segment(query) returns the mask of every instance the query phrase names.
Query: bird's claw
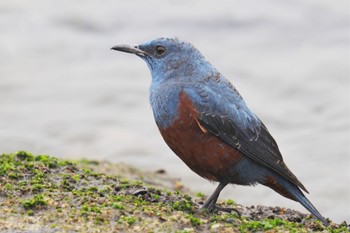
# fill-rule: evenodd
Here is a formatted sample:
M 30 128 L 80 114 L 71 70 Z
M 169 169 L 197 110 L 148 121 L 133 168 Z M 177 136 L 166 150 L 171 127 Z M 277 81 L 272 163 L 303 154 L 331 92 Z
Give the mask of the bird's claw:
M 237 209 L 233 208 L 222 207 L 215 205 L 213 206 L 212 206 L 208 208 L 204 206 L 202 206 L 201 210 L 205 210 L 209 212 L 210 213 L 214 213 L 220 211 L 230 213 L 234 212 L 237 213 L 238 217 L 241 218 L 241 214 Z
M 241 214 L 240 213 L 237 209 L 233 208 L 229 208 L 216 206 L 215 207 L 218 211 L 222 211 L 225 212 L 230 213 L 234 212 L 237 213 L 238 217 L 241 218 Z

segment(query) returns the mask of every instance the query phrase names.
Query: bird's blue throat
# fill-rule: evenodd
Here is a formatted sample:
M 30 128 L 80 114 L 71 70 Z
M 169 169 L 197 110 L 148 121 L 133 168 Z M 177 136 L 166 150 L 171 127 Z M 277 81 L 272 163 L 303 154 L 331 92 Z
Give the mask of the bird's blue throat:
M 179 95 L 182 89 L 180 86 L 175 87 L 168 84 L 169 83 L 159 84 L 155 84 L 153 80 L 150 89 L 150 103 L 153 111 L 154 117 L 158 127 L 163 128 L 168 128 L 175 120 L 177 115 L 179 103 Z

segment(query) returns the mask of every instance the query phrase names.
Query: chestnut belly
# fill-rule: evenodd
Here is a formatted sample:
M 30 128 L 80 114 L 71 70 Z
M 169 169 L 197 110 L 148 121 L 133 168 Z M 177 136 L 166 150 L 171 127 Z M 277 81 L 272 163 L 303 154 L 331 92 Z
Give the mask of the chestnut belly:
M 216 181 L 225 181 L 229 183 L 240 183 L 236 173 L 235 169 L 243 157 L 239 151 L 223 142 L 216 136 L 200 128 L 197 122 L 193 118 L 189 117 L 186 119 L 180 117 L 169 127 L 165 129 L 159 129 L 165 141 L 173 151 L 190 169 L 199 175 L 209 180 Z

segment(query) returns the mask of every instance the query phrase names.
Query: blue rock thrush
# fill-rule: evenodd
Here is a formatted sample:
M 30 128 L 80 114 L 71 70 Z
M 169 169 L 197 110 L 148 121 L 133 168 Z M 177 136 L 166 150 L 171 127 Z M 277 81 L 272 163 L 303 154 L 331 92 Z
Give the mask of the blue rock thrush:
M 304 186 L 288 168 L 284 162 L 276 142 L 260 119 L 250 111 L 239 93 L 227 79 L 213 66 L 202 55 L 193 45 L 175 38 L 158 38 L 140 45 L 117 45 L 110 49 L 135 54 L 145 60 L 151 72 L 152 80 L 150 91 L 150 101 L 156 123 L 165 141 L 177 156 L 194 172 L 206 179 L 219 182 L 218 186 L 202 207 L 210 211 L 225 209 L 215 205 L 221 191 L 227 184 L 252 185 L 259 183 L 269 187 L 285 197 L 300 203 L 324 224 L 328 223 L 300 190 L 301 189 L 308 193 Z

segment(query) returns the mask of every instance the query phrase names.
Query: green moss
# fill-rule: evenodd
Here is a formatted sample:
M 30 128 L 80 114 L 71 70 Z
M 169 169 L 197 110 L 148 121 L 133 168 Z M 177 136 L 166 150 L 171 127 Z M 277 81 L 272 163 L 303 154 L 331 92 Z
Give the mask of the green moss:
M 79 174 L 74 174 L 72 177 L 74 180 L 78 182 L 79 180 L 80 182 L 81 176 L 80 174 Z
M 187 215 L 186 218 L 188 218 L 193 226 L 198 226 L 202 223 L 201 222 L 200 218 L 193 217 L 193 215 Z
M 176 210 L 191 212 L 192 214 L 193 210 L 192 212 L 193 203 L 189 201 L 185 200 L 180 200 L 182 201 L 176 201 L 172 204 L 172 208 L 175 210 Z
M 90 175 L 92 173 L 91 169 L 83 168 L 82 170 L 86 175 Z
M 289 232 L 299 232 L 302 230 L 299 228 L 299 224 L 294 223 L 292 222 L 288 222 L 284 220 L 277 218 L 273 219 L 267 219 L 259 221 L 246 221 L 248 220 L 243 221 L 241 225 L 240 226 L 240 231 L 242 232 L 261 231 L 265 231 L 278 228 L 284 229 L 288 229 Z
M 196 195 L 196 197 L 205 197 L 205 194 L 201 193 L 202 192 L 197 192 Z
M 34 161 L 34 157 L 31 153 L 24 151 L 20 151 L 15 154 L 16 158 L 17 158 L 23 161 Z M 12 156 L 14 155 L 9 155 Z
M 43 163 L 44 164 L 49 168 L 57 168 L 58 166 L 58 161 L 57 159 L 53 157 L 49 157 L 48 155 L 39 155 L 35 157 L 35 161 L 39 161 Z
M 45 201 L 45 196 L 42 194 L 38 194 L 38 195 L 28 198 L 22 201 L 21 202 L 21 203 L 25 210 L 26 209 L 38 209 L 47 205 L 48 204 L 46 200 Z
M 156 200 L 159 200 L 160 196 L 157 194 L 152 194 L 152 198 Z
M 137 219 L 135 217 L 131 216 L 124 216 L 124 215 L 120 217 L 121 221 L 125 221 L 126 222 L 130 225 L 134 224 L 135 222 L 136 224 Z
M 124 210 L 125 208 L 122 204 L 115 202 L 113 202 L 112 205 L 112 207 L 120 210 Z
M 236 205 L 236 204 L 233 200 L 229 199 L 227 201 L 226 199 L 226 204 L 229 205 Z
M 48 226 L 54 232 L 111 232 L 115 231 L 126 232 L 250 232 L 260 231 L 281 232 L 303 232 L 318 231 L 339 233 L 347 231 L 347 225 L 332 225 L 326 228 L 317 221 L 305 218 L 304 221 L 308 224 L 300 224 L 279 219 L 261 219 L 257 221 L 246 218 L 239 219 L 236 213 L 229 214 L 225 213 L 212 214 L 206 213 L 198 213 L 199 206 L 196 202 L 205 200 L 205 195 L 197 192 L 195 201 L 190 194 L 183 193 L 178 190 L 174 192 L 135 180 L 119 177 L 127 171 L 140 172 L 135 169 L 126 169 L 125 165 L 117 167 L 124 171 L 114 175 L 98 171 L 107 166 L 110 172 L 116 170 L 116 165 L 93 161 L 86 161 L 74 163 L 45 155 L 36 156 L 24 151 L 0 155 L 0 231 L 9 231 L 20 232 L 26 229 L 37 229 L 41 232 L 47 232 Z M 219 205 L 237 205 L 233 200 L 227 200 Z M 137 177 L 146 177 L 138 173 Z
M 117 195 L 119 196 L 113 196 L 113 199 L 116 201 L 122 201 L 126 198 L 122 196 Z
M 90 194 L 98 191 L 98 187 L 94 186 L 91 186 L 87 188 L 87 191 L 91 193 Z
M 329 232 L 335 233 L 339 233 L 350 232 L 348 229 L 350 228 L 348 227 L 346 222 L 343 222 L 343 223 L 336 227 L 328 227 L 327 229 L 331 231 Z

